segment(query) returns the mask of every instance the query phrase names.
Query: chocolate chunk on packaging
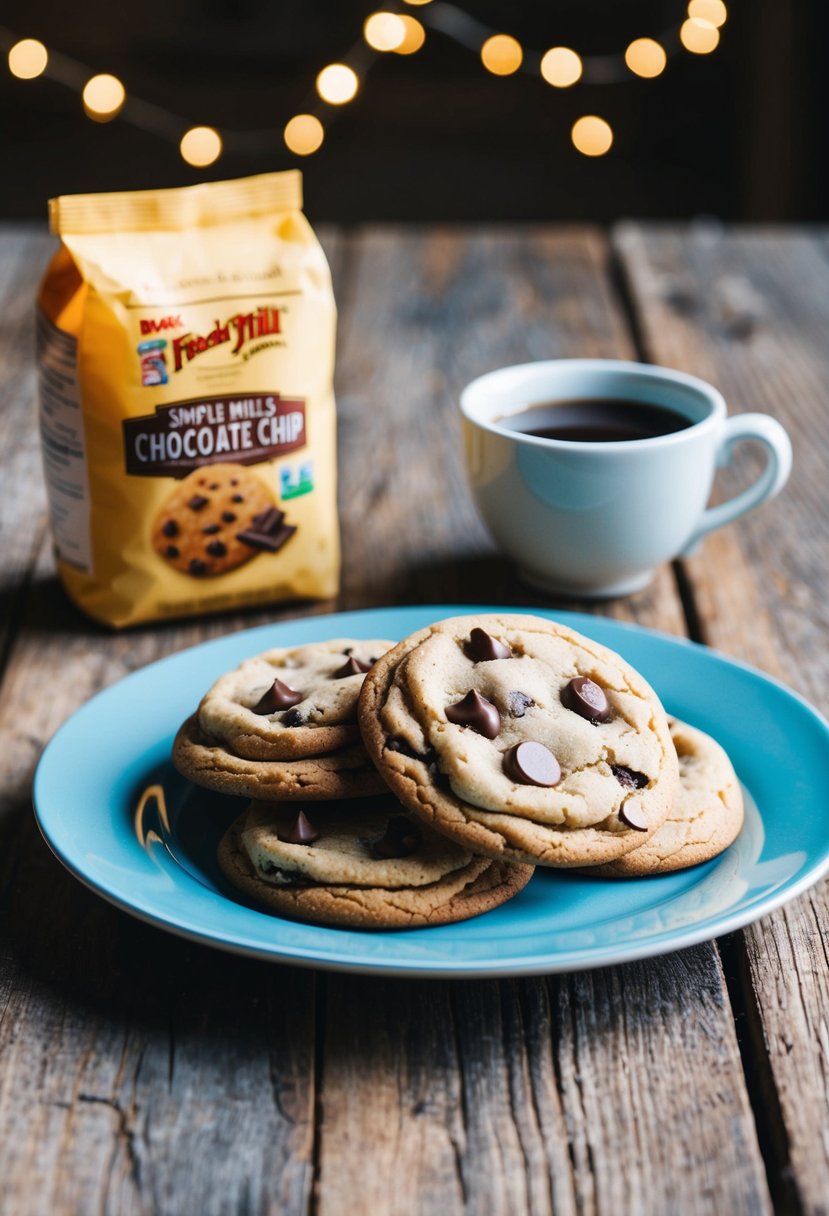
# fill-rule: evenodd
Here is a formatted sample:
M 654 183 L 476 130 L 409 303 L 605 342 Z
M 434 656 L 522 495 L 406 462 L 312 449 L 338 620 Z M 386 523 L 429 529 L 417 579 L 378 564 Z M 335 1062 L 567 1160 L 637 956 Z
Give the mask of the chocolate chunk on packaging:
M 42 449 L 60 577 L 73 600 L 92 617 L 115 626 L 299 597 L 329 597 L 337 592 L 339 572 L 333 370 L 336 314 L 329 271 L 322 249 L 301 210 L 301 176 L 295 171 L 168 190 L 63 197 L 50 201 L 50 227 L 62 239 L 39 294 L 38 337 Z

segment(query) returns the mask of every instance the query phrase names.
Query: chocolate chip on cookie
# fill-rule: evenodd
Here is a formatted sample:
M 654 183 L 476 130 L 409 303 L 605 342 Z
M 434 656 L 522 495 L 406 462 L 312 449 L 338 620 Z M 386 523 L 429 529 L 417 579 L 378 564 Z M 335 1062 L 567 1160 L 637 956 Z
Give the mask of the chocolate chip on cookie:
M 629 790 L 644 788 L 648 784 L 649 778 L 645 774 L 634 771 L 624 766 L 611 763 L 610 768 L 620 785 Z
M 489 739 L 494 739 L 500 731 L 501 720 L 498 708 L 482 696 L 476 689 L 469 691 L 461 701 L 447 707 L 445 713 L 449 722 L 468 727 Z
M 350 655 L 345 664 L 333 673 L 332 679 L 340 679 L 355 675 L 365 674 L 373 664 L 356 659 L 353 655 Z
M 261 715 L 270 714 L 294 706 L 304 699 L 304 695 L 291 688 L 276 677 L 272 684 L 253 708 L 253 712 Z
M 296 845 L 308 845 L 319 839 L 321 834 L 300 808 L 289 831 L 282 839 Z
M 636 806 L 629 806 L 624 802 L 619 811 L 619 817 L 621 821 L 634 830 L 644 832 L 648 831 L 649 825 L 646 817 L 640 807 Z
M 510 778 L 516 782 L 544 787 L 553 787 L 561 780 L 561 768 L 555 756 L 542 744 L 530 740 L 515 745 L 504 755 L 504 770 Z
M 388 820 L 384 834 L 371 845 L 371 851 L 373 856 L 386 859 L 401 858 L 409 856 L 415 851 L 421 839 L 421 834 L 418 828 L 404 815 L 398 815 Z
M 466 652 L 473 661 L 478 662 L 504 659 L 510 657 L 512 653 L 510 647 L 493 637 L 481 628 L 477 627 L 471 630 L 470 637 L 466 647 Z
M 507 706 L 510 716 L 514 718 L 520 718 L 524 716 L 527 710 L 532 707 L 535 703 L 533 699 L 522 692 L 515 690 L 509 692 L 507 699 Z
M 587 720 L 596 723 L 608 721 L 611 715 L 611 707 L 604 690 L 589 677 L 577 677 L 570 680 L 562 691 L 562 702 L 569 708 Z

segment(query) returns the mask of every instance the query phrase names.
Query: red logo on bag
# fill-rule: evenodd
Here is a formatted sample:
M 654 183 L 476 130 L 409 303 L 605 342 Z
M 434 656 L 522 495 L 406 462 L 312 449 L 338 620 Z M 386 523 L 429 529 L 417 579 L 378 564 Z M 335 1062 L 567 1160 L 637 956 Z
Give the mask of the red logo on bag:
M 212 331 L 204 336 L 187 333 L 172 340 L 174 371 L 180 371 L 183 365 L 190 362 L 206 351 L 226 343 L 233 343 L 231 354 L 237 355 L 247 343 L 254 340 L 281 334 L 281 309 L 261 305 L 253 312 L 236 314 L 222 324 L 217 320 Z
M 172 316 L 166 316 L 158 320 L 152 319 L 142 319 L 140 322 L 140 331 L 142 335 L 148 335 L 160 333 L 164 331 L 176 328 L 183 328 L 183 323 L 179 314 Z

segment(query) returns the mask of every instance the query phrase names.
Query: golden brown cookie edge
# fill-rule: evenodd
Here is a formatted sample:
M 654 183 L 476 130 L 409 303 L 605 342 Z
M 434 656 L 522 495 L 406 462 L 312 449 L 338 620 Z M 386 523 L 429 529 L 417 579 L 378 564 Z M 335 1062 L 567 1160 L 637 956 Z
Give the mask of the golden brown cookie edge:
M 476 614 L 445 618 L 410 635 L 377 660 L 363 682 L 357 708 L 358 723 L 365 748 L 389 787 L 412 814 L 425 820 L 434 830 L 477 853 L 496 859 L 555 868 L 582 868 L 590 864 L 606 864 L 638 848 L 649 841 L 667 817 L 678 780 L 678 772 L 663 773 L 662 814 L 645 833 L 628 829 L 611 833 L 594 828 L 549 829 L 545 852 L 531 852 L 510 843 L 502 832 L 466 818 L 461 800 L 438 789 L 433 782 L 423 785 L 405 770 L 421 762 L 394 751 L 388 756 L 384 745 L 386 736 L 379 723 L 379 712 L 399 663 L 434 632 L 456 632 L 458 627 L 486 627 L 487 622 L 497 622 L 493 629 L 526 629 L 539 626 L 575 641 L 597 657 L 619 659 L 633 675 L 641 689 L 661 707 L 661 701 L 646 680 L 620 655 L 558 622 L 529 614 Z M 675 753 L 664 712 L 656 724 L 664 755 L 669 759 Z M 504 820 L 503 827 L 515 838 L 523 835 L 522 825 L 531 821 L 519 820 L 502 812 L 484 812 Z M 603 854 L 601 863 L 590 857 L 591 852 Z M 424 792 L 434 792 L 440 797 L 429 799 L 423 797 Z M 616 847 L 610 851 L 607 847 L 612 841 Z
M 535 867 L 475 858 L 468 864 L 471 880 L 465 888 L 427 916 L 400 906 L 400 903 L 413 905 L 419 891 L 439 889 L 440 883 L 432 884 L 427 888 L 412 888 L 390 891 L 379 888 L 335 888 L 320 886 L 280 889 L 258 879 L 239 841 L 239 829 L 245 815 L 231 825 L 219 844 L 217 856 L 220 867 L 229 882 L 269 910 L 294 919 L 339 927 L 373 929 L 419 928 L 459 922 L 487 912 L 508 901 L 527 885 Z M 380 896 L 381 914 L 373 907 L 368 909 L 346 895 L 347 890 L 357 892 L 363 904 L 372 896 Z M 457 879 L 457 871 L 448 877 Z M 383 895 L 395 897 L 384 901 Z

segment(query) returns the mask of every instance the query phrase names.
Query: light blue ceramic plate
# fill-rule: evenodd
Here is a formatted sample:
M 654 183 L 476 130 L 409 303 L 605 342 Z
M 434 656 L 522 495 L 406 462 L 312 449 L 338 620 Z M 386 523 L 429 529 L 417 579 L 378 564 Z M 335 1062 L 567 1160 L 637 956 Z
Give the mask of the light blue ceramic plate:
M 653 684 L 669 712 L 714 735 L 729 752 L 747 795 L 747 821 L 738 841 L 719 858 L 680 874 L 621 882 L 539 869 L 527 887 L 511 902 L 478 918 L 452 926 L 393 932 L 351 931 L 293 923 L 241 903 L 216 870 L 215 851 L 221 834 L 245 803 L 194 788 L 176 773 L 168 759 L 174 732 L 215 678 L 244 658 L 272 646 L 297 644 L 334 636 L 401 638 L 439 618 L 496 607 L 426 606 L 319 616 L 244 631 L 191 648 L 140 670 L 95 697 L 66 722 L 47 747 L 36 773 L 34 800 L 39 825 L 52 850 L 75 876 L 121 909 L 182 936 L 241 954 L 330 969 L 427 976 L 494 976 L 556 972 L 601 966 L 676 950 L 745 926 L 810 887 L 829 869 L 829 822 L 826 811 L 829 726 L 804 700 L 766 676 L 694 644 L 602 618 L 562 612 L 548 614 L 622 653 Z M 167 817 L 152 796 L 137 814 L 141 793 L 154 784 L 164 789 Z

